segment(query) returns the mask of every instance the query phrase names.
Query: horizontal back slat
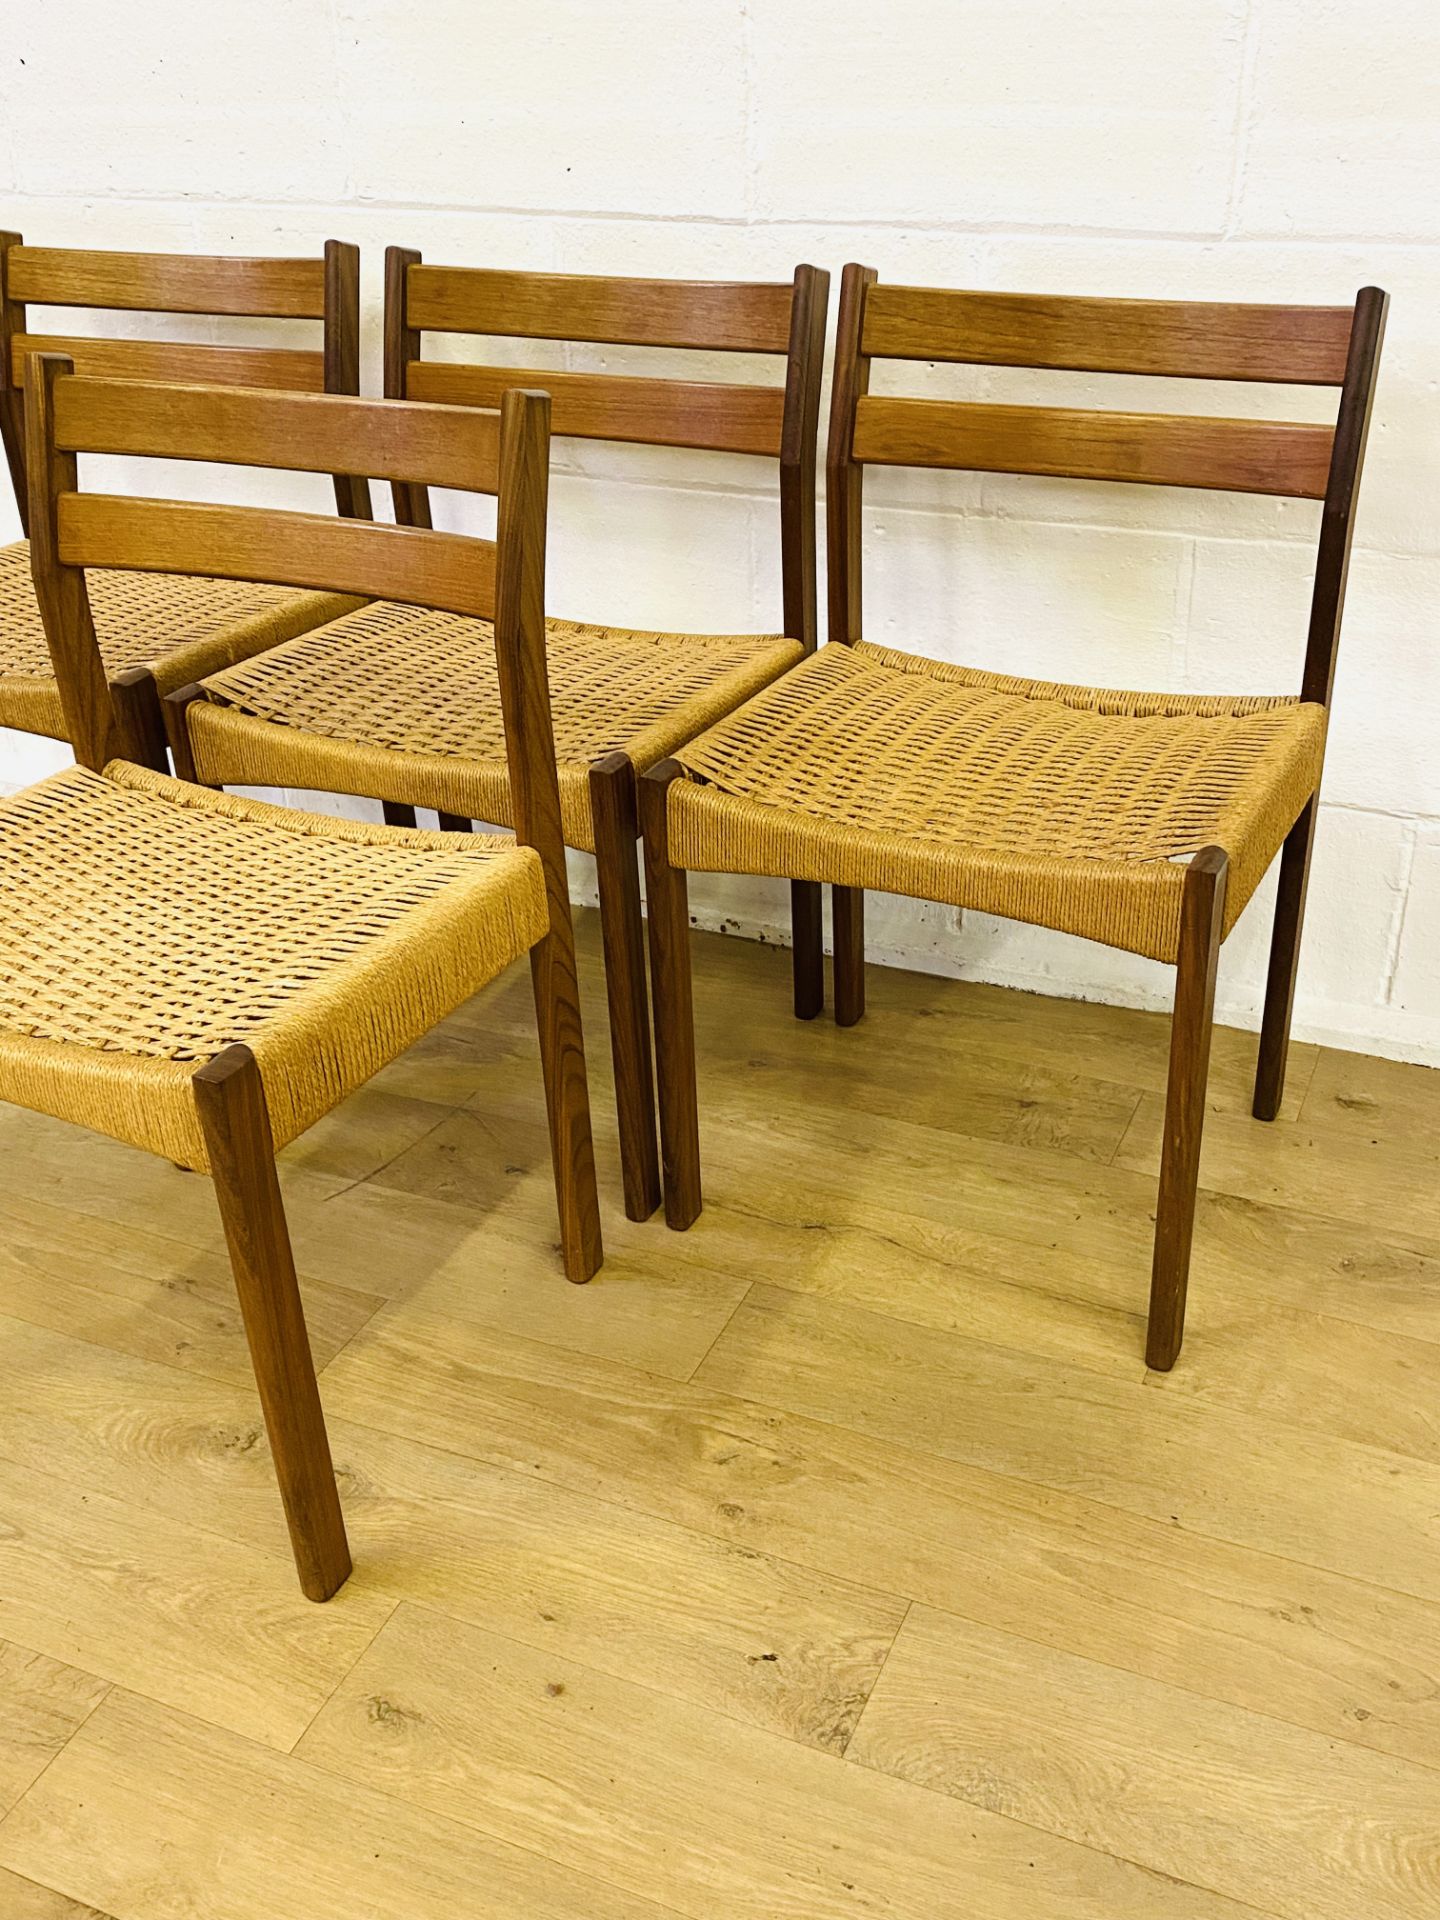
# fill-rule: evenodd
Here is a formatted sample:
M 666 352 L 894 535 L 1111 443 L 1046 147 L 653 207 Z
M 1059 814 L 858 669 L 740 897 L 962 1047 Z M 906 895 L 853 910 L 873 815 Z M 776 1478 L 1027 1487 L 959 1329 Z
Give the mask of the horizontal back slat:
M 56 443 L 65 450 L 188 459 L 327 473 L 362 473 L 370 477 L 494 493 L 498 486 L 500 426 L 498 414 L 457 407 L 425 407 L 409 403 L 235 388 L 193 387 L 176 392 L 147 382 L 62 378 L 55 386 Z
M 107 378 L 247 386 L 319 393 L 324 387 L 324 355 L 318 350 L 268 348 L 19 334 L 12 340 L 12 380 L 23 386 L 25 359 L 34 352 L 63 353 L 73 360 L 77 373 Z
M 21 246 L 9 250 L 6 287 L 12 300 L 50 305 L 282 318 L 323 318 L 325 309 L 325 269 L 321 259 L 276 259 L 107 252 Z
M 788 348 L 793 289 L 790 284 L 684 282 L 441 267 L 418 264 L 408 268 L 405 323 L 411 329 L 647 346 L 785 353 Z
M 1072 370 L 1340 386 L 1344 382 L 1353 308 L 1158 301 L 957 291 L 877 284 L 867 294 L 861 351 L 872 356 Z
M 456 364 L 416 360 L 408 363 L 406 391 L 414 399 L 497 408 L 506 389 L 518 386 L 547 390 L 552 400 L 551 433 L 562 436 L 779 456 L 784 412 L 784 390 L 776 388 Z
M 992 405 L 867 396 L 857 403 L 853 456 L 859 462 L 1036 474 L 1318 498 L 1325 495 L 1333 434 L 1330 427 L 1286 422 Z
M 65 565 L 173 572 L 350 593 L 484 618 L 494 615 L 496 560 L 494 543 L 460 535 L 284 511 L 71 493 L 58 499 L 59 560 Z

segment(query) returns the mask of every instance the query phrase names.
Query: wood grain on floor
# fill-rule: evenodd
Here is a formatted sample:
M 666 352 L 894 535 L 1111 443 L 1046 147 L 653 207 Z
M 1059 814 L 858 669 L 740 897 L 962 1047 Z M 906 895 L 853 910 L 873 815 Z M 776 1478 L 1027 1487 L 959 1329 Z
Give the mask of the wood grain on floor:
M 869 1015 L 853 1032 L 790 1018 L 787 954 L 714 937 L 695 940 L 706 1211 L 687 1235 L 620 1217 L 597 929 L 580 919 L 608 1265 L 584 1290 L 561 1278 L 528 981 L 514 969 L 285 1154 L 284 1186 L 358 1570 L 336 1602 L 314 1608 L 296 1590 L 209 1183 L 35 1116 L 0 1109 L 8 1181 L 0 1206 L 0 1915 L 5 1920 L 577 1920 L 1389 1920 L 1440 1905 L 1440 1074 L 1297 1045 L 1280 1120 L 1249 1119 L 1253 1036 L 1217 1032 L 1187 1345 L 1172 1375 L 1147 1375 L 1142 1350 L 1165 1019 L 872 969 Z

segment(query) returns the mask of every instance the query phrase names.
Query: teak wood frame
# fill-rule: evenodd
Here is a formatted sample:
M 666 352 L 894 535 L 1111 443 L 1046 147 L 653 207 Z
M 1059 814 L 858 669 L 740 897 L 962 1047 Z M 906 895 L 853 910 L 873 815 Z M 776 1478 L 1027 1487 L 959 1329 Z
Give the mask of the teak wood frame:
M 603 1259 L 574 949 L 546 673 L 543 598 L 549 444 L 547 395 L 511 389 L 497 414 L 335 397 L 81 378 L 64 355 L 35 356 L 27 395 L 27 446 L 33 567 L 46 630 L 72 696 L 66 712 L 79 761 L 97 771 L 128 747 L 95 645 L 84 569 L 110 565 L 238 578 L 262 577 L 324 590 L 365 593 L 493 620 L 517 840 L 538 852 L 546 880 L 549 927 L 530 955 L 565 1270 L 577 1282 L 591 1277 Z M 265 1093 L 253 1053 L 237 1044 L 195 1072 L 194 1087 L 301 1582 L 310 1598 L 325 1599 L 343 1582 L 350 1564 L 279 1189 Z M 355 467 L 406 483 L 433 479 L 499 494 L 496 541 L 283 511 L 88 494 L 78 491 L 77 452 L 139 453 L 310 471 Z M 173 738 L 183 776 L 187 754 L 182 695 Z
M 724 283 L 626 279 L 426 266 L 415 250 L 391 247 L 386 256 L 385 391 L 390 397 L 488 405 L 517 380 L 550 391 L 557 435 L 763 456 L 778 460 L 783 629 L 810 653 L 816 644 L 816 448 L 829 276 L 808 264 L 797 267 L 791 283 Z M 626 1213 L 634 1220 L 646 1219 L 661 1202 L 638 853 L 637 776 L 645 770 L 622 750 L 594 761 L 589 783 Z M 595 373 L 524 370 L 423 358 L 426 332 L 781 355 L 787 361 L 784 387 Z M 820 887 L 793 881 L 794 993 L 797 1016 L 812 1019 L 823 1006 Z M 396 517 L 402 524 L 431 525 L 428 491 L 401 483 L 394 487 Z M 386 817 L 402 823 L 414 815 L 391 803 Z
M 36 353 L 63 353 L 80 373 L 155 381 L 177 381 L 352 395 L 359 393 L 359 248 L 330 239 L 319 257 L 269 258 L 131 253 L 27 246 L 16 232 L 0 232 L 0 429 L 23 531 L 31 531 L 25 444 L 25 367 Z M 202 343 L 104 336 L 60 336 L 27 332 L 27 306 L 321 322 L 323 340 L 318 348 Z M 130 758 L 165 772 L 164 732 L 153 673 L 144 666 L 125 669 L 111 677 L 111 696 L 130 739 Z M 368 478 L 338 471 L 333 476 L 337 510 L 342 517 L 371 518 Z
M 974 293 L 880 285 L 875 270 L 852 263 L 842 277 L 827 467 L 829 640 L 851 645 L 861 637 L 862 479 L 866 463 L 985 469 L 1286 494 L 1323 501 L 1300 699 L 1330 706 L 1348 570 L 1355 498 L 1365 452 L 1388 301 L 1379 288 L 1363 288 L 1351 308 L 1254 306 Z M 1151 1368 L 1172 1368 L 1181 1348 L 1228 862 L 1223 847 L 1198 848 L 1185 874 L 1146 1351 Z M 870 397 L 870 364 L 875 357 L 1338 387 L 1335 427 Z M 683 769 L 670 759 L 642 779 L 666 1216 L 672 1227 L 688 1227 L 701 1204 L 685 875 L 669 861 L 667 788 Z M 1273 1120 L 1281 1103 L 1319 783 L 1284 840 L 1253 1105 L 1256 1118 Z M 835 887 L 835 1018 L 850 1025 L 864 1013 L 863 892 Z

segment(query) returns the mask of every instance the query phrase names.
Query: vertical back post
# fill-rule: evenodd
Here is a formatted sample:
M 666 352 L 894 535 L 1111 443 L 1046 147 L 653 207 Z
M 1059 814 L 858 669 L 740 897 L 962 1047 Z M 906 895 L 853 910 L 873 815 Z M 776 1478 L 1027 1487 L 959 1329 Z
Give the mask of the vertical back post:
M 331 239 L 325 242 L 323 344 L 325 392 L 358 396 L 360 389 L 359 364 L 360 355 L 359 250 L 355 245 Z M 334 480 L 337 509 L 342 516 L 368 520 L 373 517 L 368 479 L 362 476 L 335 475 Z
M 829 274 L 823 270 L 804 264 L 795 271 L 785 395 L 780 466 L 781 547 L 784 632 L 801 642 L 808 654 L 817 644 L 816 574 L 816 468 L 819 401 L 828 302 Z
M 0 438 L 3 442 L 22 531 L 28 534 L 30 512 L 25 464 L 25 417 L 23 392 L 15 376 L 13 361 L 13 340 L 26 329 L 25 306 L 11 298 L 8 287 L 9 251 L 22 244 L 21 234 L 11 231 L 0 232 Z
M 544 869 L 550 932 L 530 951 L 564 1262 L 570 1280 L 584 1282 L 599 1268 L 602 1250 L 574 940 L 548 684 L 544 606 L 545 535 L 548 487 L 550 399 L 543 393 L 512 388 L 503 397 L 497 529 L 497 572 L 494 635 L 511 791 L 512 816 L 517 840 L 536 849 Z
M 552 896 L 552 920 L 569 920 L 568 888 L 547 674 L 544 595 L 550 400 L 541 392 L 513 389 L 503 397 L 497 527 L 495 641 L 516 837 L 541 854 Z
M 1301 693 L 1302 700 L 1328 705 L 1332 694 L 1353 532 L 1353 509 L 1371 423 L 1379 357 L 1388 312 L 1388 295 L 1374 286 L 1363 288 L 1357 296 L 1345 378 L 1338 411 L 1318 549 L 1314 590 Z
M 98 772 L 113 757 L 144 761 L 144 743 L 130 739 L 112 706 L 106 671 L 97 642 L 84 571 L 60 562 L 58 539 L 58 497 L 76 490 L 78 481 L 76 454 L 55 447 L 54 390 L 57 380 L 73 372 L 73 362 L 63 354 L 36 354 L 30 358 L 25 385 L 26 461 L 29 476 L 31 569 L 46 636 L 56 674 L 67 731 L 78 762 Z
M 408 278 L 410 267 L 420 264 L 422 256 L 418 250 L 390 246 L 385 254 L 384 325 L 384 397 L 399 400 L 408 398 L 408 367 L 421 354 L 420 333 L 408 325 Z M 424 485 L 396 481 L 391 485 L 396 523 L 429 529 L 432 524 L 428 490 Z
M 876 270 L 850 262 L 842 274 L 827 462 L 828 640 L 853 644 L 862 633 L 862 509 L 863 467 L 852 458 L 857 400 L 869 390 L 870 360 L 861 352 L 867 291 L 878 277 Z M 832 887 L 833 963 L 836 1022 L 851 1027 L 863 1016 L 865 1001 L 864 956 L 864 892 L 860 888 Z M 823 1005 L 823 962 L 817 949 L 803 974 L 800 929 L 797 921 L 795 953 L 796 1014 L 808 1018 Z
M 857 401 L 869 390 L 870 360 L 861 351 L 866 293 L 878 277 L 876 270 L 851 263 L 844 269 L 840 292 L 827 464 L 828 639 L 852 643 L 860 637 L 862 617 L 861 522 L 863 469 L 851 458 Z

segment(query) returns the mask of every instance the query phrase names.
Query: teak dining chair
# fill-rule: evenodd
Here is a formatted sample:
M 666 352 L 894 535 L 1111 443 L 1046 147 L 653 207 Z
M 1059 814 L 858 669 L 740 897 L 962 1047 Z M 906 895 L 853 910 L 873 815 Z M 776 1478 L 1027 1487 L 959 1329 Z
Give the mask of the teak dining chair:
M 1052 927 L 1175 964 L 1177 975 L 1147 1343 L 1148 1364 L 1168 1370 L 1181 1348 L 1219 948 L 1276 853 L 1284 846 L 1253 1109 L 1272 1120 L 1281 1099 L 1306 887 L 1358 484 L 1386 310 L 1386 295 L 1366 287 L 1351 308 L 1223 305 L 974 293 L 881 285 L 872 270 L 850 265 L 843 279 L 827 473 L 831 644 L 641 780 L 667 1219 L 683 1229 L 701 1207 L 685 870 L 808 877 L 836 887 L 836 1018 L 857 1019 L 863 1008 L 862 890 L 888 890 Z M 861 478 L 867 463 L 1025 473 L 1287 495 L 1324 501 L 1301 695 L 1265 697 L 1124 692 L 1012 678 L 869 644 L 861 640 Z M 1336 426 L 871 396 L 870 363 L 874 357 L 1339 387 Z
M 550 391 L 558 435 L 764 456 L 779 462 L 784 635 L 655 634 L 552 618 L 546 628 L 566 842 L 596 855 L 626 1214 L 645 1219 L 661 1201 L 640 899 L 635 776 L 794 665 L 815 646 L 815 445 L 829 276 L 803 265 L 789 284 L 734 284 L 615 279 L 427 266 L 410 250 L 387 254 L 386 393 L 396 398 L 488 406 L 517 381 Z M 388 820 L 413 822 L 412 806 L 436 807 L 445 825 L 512 818 L 490 632 L 484 624 L 379 604 L 174 694 L 175 732 L 205 783 L 309 786 L 365 795 L 386 802 Z M 574 372 L 535 372 L 422 358 L 422 335 L 435 332 L 784 355 L 784 387 Z M 795 888 L 797 1013 L 818 1012 L 821 972 L 819 889 L 801 881 Z M 397 520 L 430 526 L 428 491 L 405 483 L 394 488 Z
M 26 362 L 37 351 L 63 351 L 83 374 L 357 394 L 359 325 L 359 249 L 337 241 L 326 242 L 323 258 L 253 258 L 129 253 L 25 246 L 17 233 L 0 233 L 0 425 L 22 527 L 28 530 L 23 387 Z M 113 697 L 130 708 L 143 762 L 163 771 L 167 765 L 157 695 L 356 608 L 355 598 L 296 592 L 269 584 L 199 580 L 117 570 L 93 573 L 89 595 Z M 33 591 L 27 546 L 22 542 L 0 549 L 0 725 L 64 740 L 70 737 Z M 50 308 L 321 321 L 324 344 L 314 349 L 277 345 L 193 344 L 157 339 L 39 335 L 27 331 L 27 304 Z M 334 488 L 341 515 L 370 517 L 367 480 L 337 474 Z
M 566 1271 L 583 1280 L 601 1263 L 601 1242 L 545 669 L 541 602 L 548 452 L 546 396 L 511 391 L 498 414 L 304 394 L 124 382 L 74 375 L 62 356 L 32 360 L 27 398 L 33 568 L 49 641 L 68 678 L 88 689 L 74 740 L 82 764 L 0 805 L 0 1097 L 202 1170 L 214 1180 L 301 1583 L 310 1598 L 325 1599 L 345 1580 L 350 1564 L 273 1155 L 515 959 L 530 953 Z M 375 595 L 493 620 L 515 814 L 515 839 L 423 833 L 294 813 L 185 784 L 131 764 L 125 712 L 110 710 L 86 582 L 92 568 L 170 571 Z M 387 478 L 499 492 L 496 542 L 285 511 L 110 496 L 76 490 L 78 452 L 107 452 L 314 471 L 366 469 Z

